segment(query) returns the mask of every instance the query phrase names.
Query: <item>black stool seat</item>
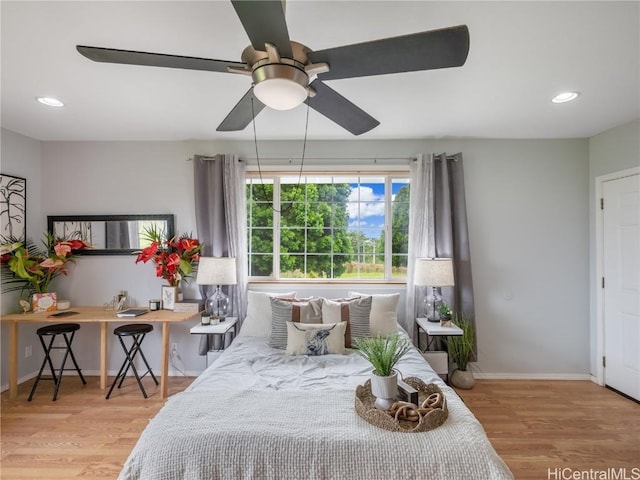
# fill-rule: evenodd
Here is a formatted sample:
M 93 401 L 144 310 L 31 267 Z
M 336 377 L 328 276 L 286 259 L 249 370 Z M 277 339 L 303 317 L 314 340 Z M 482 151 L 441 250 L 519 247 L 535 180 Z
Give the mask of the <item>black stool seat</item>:
M 76 370 L 81 379 L 83 384 L 87 384 L 77 363 L 71 347 L 72 342 L 76 331 L 80 329 L 80 325 L 76 323 L 64 323 L 58 324 L 47 325 L 38 329 L 36 332 L 44 350 L 45 356 L 27 401 L 32 400 L 38 385 L 41 380 L 53 380 L 55 384 L 53 398 L 56 402 L 64 370 Z M 52 350 L 65 350 L 64 356 L 57 374 L 50 355 Z M 54 346 L 54 342 L 57 335 L 63 335 L 65 346 Z M 51 378 L 45 378 L 42 374 L 48 363 L 51 373 Z M 70 355 L 74 368 L 65 368 L 66 361 Z M 50 337 L 48 346 L 43 338 Z
M 130 367 L 131 368 L 144 398 L 148 397 L 140 379 L 149 373 L 157 386 L 159 384 L 148 363 L 141 348 L 141 344 L 146 334 L 153 330 L 153 325 L 149 324 L 125 324 L 114 329 L 114 333 L 118 338 L 123 349 L 126 357 L 105 398 L 109 399 L 117 382 L 120 389 Z M 134 362 L 135 358 L 138 352 L 147 369 L 143 375 L 139 375 Z M 131 347 L 128 349 L 123 339 L 125 337 L 130 337 L 132 341 Z
M 128 324 L 116 328 L 114 331 L 114 335 L 122 336 L 135 335 L 145 333 L 145 334 L 150 332 L 153 330 L 153 326 L 150 324 Z
M 39 335 L 53 335 L 65 333 L 71 333 L 80 329 L 80 325 L 76 323 L 69 323 L 65 324 L 57 324 L 49 325 L 39 328 L 36 333 Z

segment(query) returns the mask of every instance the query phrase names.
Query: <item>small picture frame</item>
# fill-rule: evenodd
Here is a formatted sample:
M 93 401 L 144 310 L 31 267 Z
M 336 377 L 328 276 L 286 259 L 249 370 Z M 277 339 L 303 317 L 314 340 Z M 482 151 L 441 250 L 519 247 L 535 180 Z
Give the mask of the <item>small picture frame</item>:
M 175 304 L 177 300 L 178 296 L 178 287 L 174 286 L 170 286 L 164 285 L 166 286 L 162 286 L 161 294 L 162 304 L 162 309 L 169 310 L 174 310 Z

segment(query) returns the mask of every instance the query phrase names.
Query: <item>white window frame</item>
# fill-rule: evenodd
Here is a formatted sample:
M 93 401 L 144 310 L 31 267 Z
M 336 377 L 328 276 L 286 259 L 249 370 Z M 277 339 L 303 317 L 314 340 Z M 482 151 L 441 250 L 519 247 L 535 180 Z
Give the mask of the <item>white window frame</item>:
M 313 171 L 303 172 L 301 178 L 316 176 L 331 178 L 336 177 L 358 177 L 360 183 L 361 178 L 372 177 L 384 177 L 385 193 L 384 199 L 385 203 L 385 224 L 383 229 L 385 241 L 384 268 L 384 277 L 377 279 L 350 278 L 346 279 L 338 278 L 317 279 L 299 278 L 280 278 L 280 215 L 277 209 L 273 209 L 273 222 L 272 276 L 249 276 L 248 280 L 253 283 L 325 283 L 329 282 L 350 283 L 397 283 L 402 284 L 406 283 L 406 277 L 392 277 L 392 262 L 393 252 L 391 252 L 392 238 L 391 218 L 393 205 L 392 198 L 392 183 L 396 180 L 410 180 L 410 170 L 404 169 L 379 171 L 374 170 L 368 171 L 357 170 L 359 171 L 340 170 L 335 173 L 329 173 L 325 171 Z M 246 176 L 247 181 L 251 180 L 257 183 L 264 180 L 273 185 L 274 205 L 279 205 L 280 199 L 281 177 L 292 177 L 293 171 L 264 171 L 260 173 L 256 170 L 248 170 Z M 250 259 L 251 246 L 249 241 L 248 246 Z

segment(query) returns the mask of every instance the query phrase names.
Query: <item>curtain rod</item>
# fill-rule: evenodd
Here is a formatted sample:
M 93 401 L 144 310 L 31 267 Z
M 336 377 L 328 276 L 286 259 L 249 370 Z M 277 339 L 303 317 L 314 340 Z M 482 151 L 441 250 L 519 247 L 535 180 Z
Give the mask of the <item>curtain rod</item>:
M 305 157 L 304 160 L 371 160 L 375 162 L 379 160 L 381 161 L 398 160 L 416 161 L 418 157 L 352 157 L 342 156 L 340 157 Z M 288 161 L 301 160 L 300 158 L 288 157 L 261 157 L 259 160 L 263 161 L 282 160 Z M 258 160 L 256 157 L 242 157 L 238 160 L 253 161 Z M 202 156 L 201 160 L 205 161 L 214 160 L 216 156 L 210 157 Z M 193 157 L 189 157 L 186 161 L 193 161 Z

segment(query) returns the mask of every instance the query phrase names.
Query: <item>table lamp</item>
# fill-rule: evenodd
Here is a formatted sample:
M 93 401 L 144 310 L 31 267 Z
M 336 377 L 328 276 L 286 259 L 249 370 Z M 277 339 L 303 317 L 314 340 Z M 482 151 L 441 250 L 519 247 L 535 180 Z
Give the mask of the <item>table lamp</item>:
M 197 270 L 196 283 L 200 285 L 216 285 L 216 289 L 213 294 L 207 297 L 205 303 L 205 311 L 211 318 L 223 320 L 229 312 L 229 298 L 220 288 L 221 285 L 233 285 L 237 284 L 236 271 L 236 259 L 228 257 L 200 257 Z
M 441 287 L 450 286 L 454 286 L 453 263 L 452 258 L 417 258 L 414 273 L 414 282 L 416 286 L 428 286 L 432 287 L 432 293 L 424 297 L 425 313 L 428 321 L 433 322 L 439 322 L 440 320 L 438 309 L 442 302 Z

